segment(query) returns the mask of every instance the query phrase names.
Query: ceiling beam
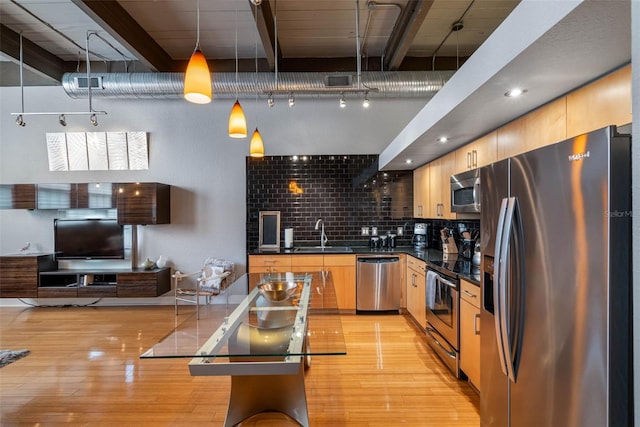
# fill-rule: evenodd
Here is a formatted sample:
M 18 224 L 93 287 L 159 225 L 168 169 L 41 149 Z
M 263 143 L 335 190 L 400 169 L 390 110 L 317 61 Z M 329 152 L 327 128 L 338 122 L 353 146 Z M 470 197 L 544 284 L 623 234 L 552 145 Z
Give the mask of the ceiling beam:
M 65 70 L 65 62 L 24 37 L 23 38 L 23 63 L 24 67 L 44 77 L 60 82 Z M 20 62 L 20 35 L 4 25 L 0 24 L 0 51 L 6 55 L 14 59 L 18 65 Z
M 136 56 L 138 60 L 153 71 L 164 72 L 176 71 L 174 62 L 164 49 L 135 21 L 117 1 L 113 0 L 70 0 L 102 27 L 105 31 Z
M 385 49 L 385 70 L 397 70 L 400 66 L 411 45 L 418 31 L 422 25 L 434 1 L 435 0 L 409 0 L 403 10 L 393 30 Z
M 275 24 L 269 0 L 263 0 L 260 6 L 256 6 L 249 0 L 248 0 L 255 20 L 257 29 L 260 37 L 270 71 L 275 69 L 276 59 L 274 41 L 276 37 L 275 32 Z M 282 57 L 280 46 L 278 41 L 277 48 L 278 53 L 277 58 L 279 61 Z

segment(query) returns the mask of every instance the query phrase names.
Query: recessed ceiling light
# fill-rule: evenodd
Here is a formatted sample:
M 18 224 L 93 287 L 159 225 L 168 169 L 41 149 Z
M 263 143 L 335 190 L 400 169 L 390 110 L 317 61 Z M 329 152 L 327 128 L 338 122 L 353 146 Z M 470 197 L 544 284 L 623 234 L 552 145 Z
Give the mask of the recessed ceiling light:
M 412 160 L 410 159 L 406 159 L 406 161 L 404 161 L 408 164 L 411 164 L 412 162 Z
M 439 142 L 442 143 L 446 143 L 448 140 L 448 138 L 444 136 L 443 136 L 439 138 Z
M 515 88 L 508 91 L 504 94 L 507 97 L 517 97 L 527 92 L 527 90 L 525 89 Z

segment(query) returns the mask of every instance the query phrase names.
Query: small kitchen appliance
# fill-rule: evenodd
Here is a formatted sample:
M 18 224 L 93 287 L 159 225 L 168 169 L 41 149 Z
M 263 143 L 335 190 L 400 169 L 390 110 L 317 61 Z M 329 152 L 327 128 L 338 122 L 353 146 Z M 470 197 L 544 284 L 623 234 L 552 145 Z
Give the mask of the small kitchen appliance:
M 415 223 L 414 228 L 413 244 L 416 250 L 424 250 L 427 246 L 427 236 L 426 238 L 428 226 L 426 223 Z

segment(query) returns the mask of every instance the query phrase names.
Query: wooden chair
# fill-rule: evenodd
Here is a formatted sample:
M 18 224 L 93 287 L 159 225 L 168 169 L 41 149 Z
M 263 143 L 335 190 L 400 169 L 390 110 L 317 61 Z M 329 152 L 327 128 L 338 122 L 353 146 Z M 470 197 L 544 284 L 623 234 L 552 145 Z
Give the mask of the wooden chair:
M 173 282 L 173 286 L 175 290 L 175 315 L 178 316 L 178 311 L 179 301 L 196 305 L 196 318 L 199 319 L 199 309 L 201 297 L 204 297 L 207 304 L 210 302 L 211 297 L 218 295 L 228 286 L 235 281 L 235 263 L 221 259 L 207 258 L 202 269 L 192 273 L 183 273 L 177 270 L 172 276 Z M 183 279 L 189 278 L 197 276 L 195 282 L 183 283 Z

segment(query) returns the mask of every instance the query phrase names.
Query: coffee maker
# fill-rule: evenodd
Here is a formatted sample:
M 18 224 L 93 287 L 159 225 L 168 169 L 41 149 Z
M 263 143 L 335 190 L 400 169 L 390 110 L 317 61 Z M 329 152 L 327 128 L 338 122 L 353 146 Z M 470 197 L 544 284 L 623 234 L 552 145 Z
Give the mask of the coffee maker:
M 414 228 L 414 235 L 412 241 L 416 250 L 424 250 L 427 246 L 427 238 L 428 224 L 424 223 L 415 223 Z

